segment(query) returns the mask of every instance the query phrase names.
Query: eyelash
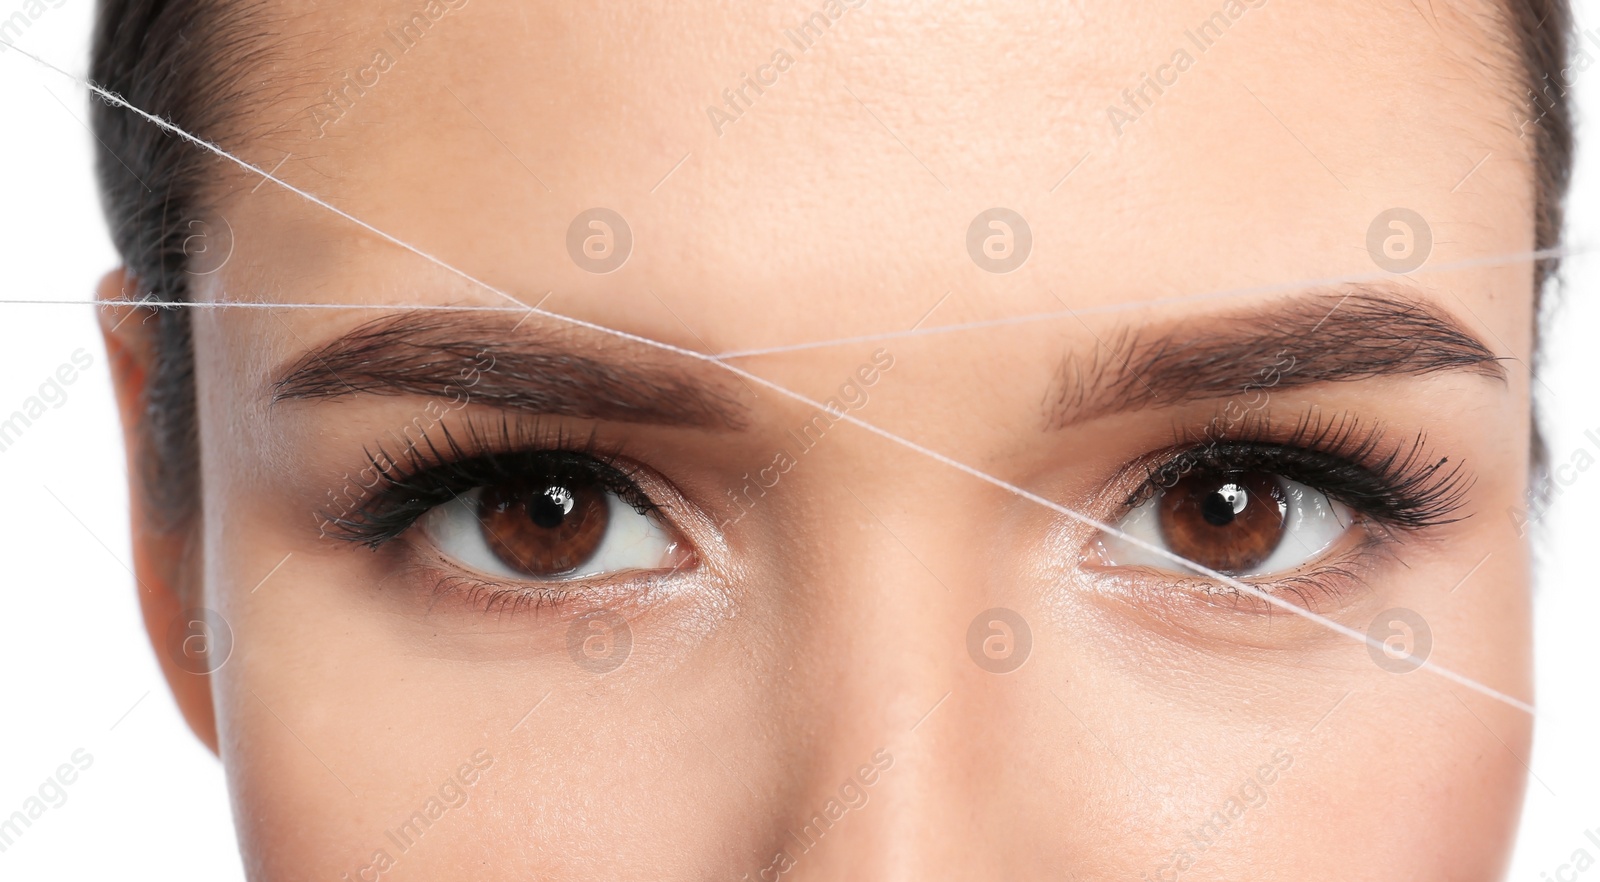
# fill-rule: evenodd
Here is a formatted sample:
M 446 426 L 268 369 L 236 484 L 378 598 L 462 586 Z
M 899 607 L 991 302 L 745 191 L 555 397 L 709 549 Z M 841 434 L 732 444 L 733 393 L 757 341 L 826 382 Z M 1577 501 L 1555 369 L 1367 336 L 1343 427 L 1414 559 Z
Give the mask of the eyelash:
M 530 472 L 559 469 L 585 472 L 641 514 L 659 512 L 659 507 L 628 473 L 620 447 L 603 445 L 593 434 L 581 441 L 563 431 L 549 429 L 538 423 L 514 422 L 504 416 L 491 427 L 469 420 L 461 437 L 442 424 L 437 427 L 442 439 L 443 451 L 425 431 L 396 458 L 382 446 L 363 451 L 378 480 L 355 507 L 344 513 L 323 512 L 324 531 L 336 539 L 362 544 L 376 550 L 404 534 L 423 514 L 473 489 L 526 476 Z
M 1130 508 L 1171 487 L 1188 473 L 1258 471 L 1271 473 L 1311 486 L 1369 518 L 1394 529 L 1417 531 L 1462 520 L 1466 515 L 1458 515 L 1472 482 L 1459 463 L 1451 464 L 1448 457 L 1432 460 L 1421 432 L 1408 443 L 1386 444 L 1383 427 L 1343 416 L 1327 421 L 1315 410 L 1301 417 L 1286 436 L 1274 432 L 1264 416 L 1249 420 L 1230 437 L 1220 433 L 1197 443 L 1191 438 L 1185 448 L 1160 460 L 1145 460 L 1146 478 L 1124 502 Z

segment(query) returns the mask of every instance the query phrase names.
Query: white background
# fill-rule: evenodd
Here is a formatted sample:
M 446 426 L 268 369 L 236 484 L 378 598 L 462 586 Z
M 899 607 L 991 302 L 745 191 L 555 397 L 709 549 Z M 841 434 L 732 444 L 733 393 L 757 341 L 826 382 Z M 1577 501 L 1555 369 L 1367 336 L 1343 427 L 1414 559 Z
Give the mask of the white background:
M 242 879 L 221 766 L 188 732 L 166 690 L 141 626 L 129 569 L 126 474 L 105 363 L 90 306 L 0 304 L 0 416 L 12 412 L 81 347 L 95 359 L 61 407 L 46 412 L 0 459 L 0 550 L 6 577 L 0 580 L 0 818 L 12 813 L 79 747 L 94 755 L 94 765 L 68 788 L 68 802 L 48 810 L 0 859 L 0 880 L 82 879 L 153 875 L 170 881 Z M 1600 526 L 1600 468 L 1561 490 L 1556 507 L 1540 526 L 1537 609 L 1539 727 L 1524 822 L 1511 878 L 1535 882 L 1585 843 L 1583 830 L 1600 828 L 1600 641 L 1589 629 L 1600 617 L 1600 586 L 1591 567 Z M 0 300 L 82 300 L 91 297 L 99 275 L 116 264 L 93 189 L 84 91 L 14 52 L 0 52 L 0 267 Z M 1553 462 L 1566 462 L 1580 447 L 1598 455 L 1600 440 L 1600 350 L 1593 338 L 1600 325 L 1600 256 L 1590 255 L 1600 244 L 1600 136 L 1583 144 L 1580 151 L 1567 240 L 1580 253 L 1568 261 L 1565 305 L 1547 338 L 1541 397 Z M 17 44 L 78 75 L 84 73 L 91 13 L 88 0 L 69 0 L 37 21 Z M 1600 109 L 1600 70 L 1577 76 L 1580 119 L 1594 119 Z M 1600 15 L 1580 12 L 1581 24 L 1600 32 Z M 0 0 L 0 18 L 21 6 Z

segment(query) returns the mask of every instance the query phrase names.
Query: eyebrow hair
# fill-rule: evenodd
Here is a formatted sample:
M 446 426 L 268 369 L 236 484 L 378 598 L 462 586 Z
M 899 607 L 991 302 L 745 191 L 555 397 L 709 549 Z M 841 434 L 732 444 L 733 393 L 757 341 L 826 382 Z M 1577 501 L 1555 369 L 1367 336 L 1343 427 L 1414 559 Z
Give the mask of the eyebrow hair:
M 681 362 L 666 364 L 627 344 L 587 342 L 571 331 L 512 324 L 498 317 L 413 313 L 370 321 L 293 360 L 272 384 L 272 402 L 332 399 L 356 395 L 462 396 L 476 404 L 544 415 L 682 427 L 744 429 L 747 411 L 728 386 L 717 381 L 709 369 L 695 370 Z
M 1257 390 L 1365 380 L 1385 376 L 1417 376 L 1459 370 L 1503 380 L 1506 372 L 1492 351 L 1444 311 L 1384 288 L 1354 285 L 1345 293 L 1302 294 L 1249 310 L 1183 320 L 1159 329 L 1126 329 L 1110 341 L 1101 340 L 1092 358 L 1064 357 L 1045 399 L 1046 429 L 1058 429 L 1108 414 L 1234 396 Z

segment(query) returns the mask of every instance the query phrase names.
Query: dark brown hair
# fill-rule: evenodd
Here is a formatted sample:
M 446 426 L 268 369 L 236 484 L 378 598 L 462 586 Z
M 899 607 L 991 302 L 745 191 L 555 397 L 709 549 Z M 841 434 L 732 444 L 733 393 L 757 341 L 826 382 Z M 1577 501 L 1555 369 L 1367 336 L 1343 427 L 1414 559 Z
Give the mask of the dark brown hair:
M 185 131 L 216 143 L 228 124 L 230 111 L 250 100 L 244 85 L 261 43 L 250 43 L 252 4 L 207 0 L 101 0 L 98 5 L 89 75 L 92 82 Z M 209 186 L 223 171 L 218 157 L 109 102 L 94 101 L 90 119 L 100 147 L 95 160 L 102 201 L 114 243 L 139 289 L 124 296 L 149 302 L 185 302 L 191 297 L 189 222 L 206 218 Z M 190 316 L 185 308 L 165 308 L 147 318 L 155 340 L 140 428 L 147 453 L 141 462 L 139 480 L 149 510 L 169 529 L 189 524 L 199 505 L 198 429 Z
M 254 100 L 247 86 L 266 46 L 257 4 L 216 0 L 99 0 L 89 77 L 99 86 L 201 138 L 220 144 L 236 110 Z M 154 303 L 184 302 L 191 297 L 190 256 L 184 251 L 192 220 L 206 218 L 211 186 L 225 170 L 221 159 L 110 103 L 94 102 L 91 121 L 98 140 L 97 169 L 104 208 L 115 244 L 139 289 L 129 295 Z M 1572 26 L 1569 0 L 1503 0 L 1511 46 L 1525 80 L 1518 85 L 1516 111 L 1524 115 L 1523 135 L 1531 140 L 1536 169 L 1536 247 L 1544 250 L 1558 244 L 1573 153 L 1572 121 L 1565 78 Z M 152 307 L 156 350 L 150 368 L 141 429 L 147 451 L 139 476 L 149 509 L 171 529 L 190 523 L 199 504 L 198 439 L 191 326 L 187 309 Z M 1541 295 L 1559 263 L 1550 257 L 1536 262 L 1536 317 L 1550 304 Z M 1544 453 L 1534 423 L 1534 463 L 1541 467 Z

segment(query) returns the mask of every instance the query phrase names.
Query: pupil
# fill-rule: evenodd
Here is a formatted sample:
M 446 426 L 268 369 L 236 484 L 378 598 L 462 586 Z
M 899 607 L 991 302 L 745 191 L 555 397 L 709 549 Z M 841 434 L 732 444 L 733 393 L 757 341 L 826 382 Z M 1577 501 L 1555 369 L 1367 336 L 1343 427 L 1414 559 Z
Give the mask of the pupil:
M 571 491 L 563 486 L 552 486 L 530 500 L 527 507 L 530 518 L 535 525 L 547 529 L 553 529 L 560 526 L 567 515 L 571 513 L 574 503 Z
M 1234 519 L 1248 504 L 1248 492 L 1236 483 L 1228 483 L 1205 498 L 1201 505 L 1201 512 L 1204 519 L 1214 526 L 1225 526 L 1231 523 Z

